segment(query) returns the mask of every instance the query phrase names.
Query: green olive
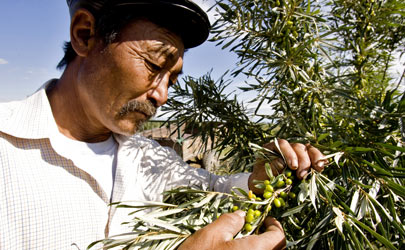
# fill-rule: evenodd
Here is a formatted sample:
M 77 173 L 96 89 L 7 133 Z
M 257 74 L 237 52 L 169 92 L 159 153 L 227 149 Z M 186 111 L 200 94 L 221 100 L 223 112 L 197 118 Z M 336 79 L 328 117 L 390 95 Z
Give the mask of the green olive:
M 239 207 L 235 205 L 235 206 L 232 207 L 232 211 L 236 211 L 240 208 Z
M 246 216 L 245 221 L 246 219 L 246 222 L 250 223 L 254 221 L 254 213 L 248 213 Z
M 251 229 L 253 229 L 251 224 L 247 223 L 246 223 L 244 227 L 245 231 L 249 232 L 253 230 Z
M 273 202 L 274 204 L 277 208 L 281 207 L 281 203 L 279 199 L 280 198 L 276 198 L 276 200 L 275 198 Z
M 266 186 L 269 185 L 270 185 L 270 181 L 269 180 L 265 180 L 264 183 Z
M 286 183 L 282 180 L 280 180 L 276 183 L 276 187 L 280 188 L 284 186 L 285 184 Z
M 288 194 L 290 198 L 295 199 L 296 198 L 296 194 L 293 192 L 291 192 Z
M 283 198 L 281 197 L 278 198 L 280 202 L 282 207 L 284 207 L 286 203 L 285 202 Z
M 291 177 L 292 173 L 290 170 L 286 170 L 285 173 L 286 178 L 287 177 Z
M 287 185 L 291 185 L 293 183 L 291 179 L 287 179 L 286 182 Z
M 271 192 L 265 192 L 263 195 L 264 198 L 267 199 L 271 197 L 273 193 Z
M 274 192 L 274 189 L 272 185 L 266 185 L 265 191 L 272 192 Z
M 287 196 L 287 192 L 286 194 L 283 190 L 282 192 L 279 193 L 281 194 L 279 194 L 281 198 L 285 199 L 286 197 L 287 199 L 288 194 Z
M 254 215 L 256 218 L 260 216 L 261 215 L 261 211 L 257 210 L 255 210 L 254 213 Z

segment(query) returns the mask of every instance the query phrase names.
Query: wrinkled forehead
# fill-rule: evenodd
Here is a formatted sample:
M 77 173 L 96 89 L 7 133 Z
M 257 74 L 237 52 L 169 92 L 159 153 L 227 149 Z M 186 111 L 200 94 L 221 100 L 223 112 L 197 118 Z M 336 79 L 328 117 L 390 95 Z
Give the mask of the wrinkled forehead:
M 137 41 L 144 45 L 150 52 L 155 52 L 160 54 L 164 54 L 170 56 L 182 57 L 184 53 L 184 44 L 180 36 L 169 30 L 156 24 L 151 21 L 144 18 L 140 18 L 142 19 L 137 19 L 130 22 L 121 30 L 119 37 L 119 41 Z

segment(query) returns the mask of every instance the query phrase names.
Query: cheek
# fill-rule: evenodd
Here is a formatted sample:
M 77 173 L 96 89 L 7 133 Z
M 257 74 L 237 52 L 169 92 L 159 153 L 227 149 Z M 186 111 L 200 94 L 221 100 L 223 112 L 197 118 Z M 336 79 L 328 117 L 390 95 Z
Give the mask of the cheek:
M 150 74 L 147 73 L 145 68 L 141 65 L 124 65 L 114 73 L 116 75 L 115 80 L 116 81 L 115 90 L 120 92 L 120 95 L 126 96 L 130 99 L 140 98 L 146 100 L 146 94 L 153 86 L 153 79 L 151 79 Z M 120 72 L 117 76 L 116 72 Z
M 147 99 L 147 93 L 153 86 L 153 80 L 144 64 L 143 60 L 135 58 L 129 54 L 123 52 L 118 49 L 113 49 L 110 51 L 97 55 L 94 61 L 98 63 L 88 64 L 89 69 L 86 71 L 91 73 L 87 75 L 87 81 L 93 82 L 91 88 L 93 89 L 92 94 L 92 99 L 102 99 L 98 101 L 99 109 L 105 110 L 102 112 L 107 114 L 109 116 L 116 115 L 121 109 L 125 105 L 131 100 L 136 99 L 143 101 Z

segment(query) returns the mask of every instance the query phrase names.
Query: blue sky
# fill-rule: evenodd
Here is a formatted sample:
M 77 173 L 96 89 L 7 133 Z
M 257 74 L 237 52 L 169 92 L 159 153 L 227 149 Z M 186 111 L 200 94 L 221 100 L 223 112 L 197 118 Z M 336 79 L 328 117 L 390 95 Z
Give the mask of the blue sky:
M 56 70 L 56 66 L 63 55 L 62 47 L 64 42 L 69 40 L 69 26 L 70 20 L 66 0 L 0 0 L 0 102 L 21 99 L 32 93 L 48 80 L 52 78 L 58 78 L 63 72 Z M 212 69 L 214 78 L 219 77 L 227 68 L 231 68 L 236 62 L 236 58 L 233 54 L 221 50 L 212 43 L 206 43 L 186 53 L 183 71 L 185 75 L 200 76 Z M 206 1 L 198 0 L 205 9 L 211 4 Z

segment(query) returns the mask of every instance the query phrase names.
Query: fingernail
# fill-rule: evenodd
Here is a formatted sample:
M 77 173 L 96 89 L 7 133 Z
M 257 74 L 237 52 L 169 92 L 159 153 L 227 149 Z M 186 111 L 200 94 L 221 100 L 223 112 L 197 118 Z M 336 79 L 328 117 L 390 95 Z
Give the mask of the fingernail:
M 293 169 L 297 169 L 298 167 L 298 161 L 299 160 L 296 159 L 292 160 L 291 165 L 291 166 Z
M 288 163 L 288 166 L 292 169 L 296 169 L 298 165 L 298 164 L 297 160 L 293 159 L 294 160 L 288 160 L 287 165 Z
M 307 173 L 308 172 L 304 170 L 300 172 L 299 175 L 300 178 L 303 179 Z
M 241 210 L 236 210 L 238 211 L 233 212 L 243 218 L 245 218 L 246 214 L 246 212 Z
M 324 166 L 324 161 L 320 160 L 322 161 L 318 161 L 317 165 L 319 168 L 323 168 Z

